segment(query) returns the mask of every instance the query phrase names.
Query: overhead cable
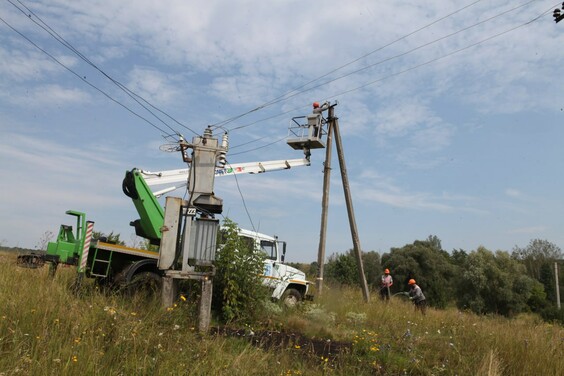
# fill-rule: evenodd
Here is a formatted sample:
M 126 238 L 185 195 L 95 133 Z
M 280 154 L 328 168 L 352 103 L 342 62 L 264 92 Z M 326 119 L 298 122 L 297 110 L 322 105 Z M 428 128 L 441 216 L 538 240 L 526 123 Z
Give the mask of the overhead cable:
M 169 126 L 167 126 L 174 134 L 168 133 L 157 125 L 133 110 L 90 82 L 84 77 L 74 71 L 52 55 L 44 49 L 39 46 L 29 38 L 11 25 L 0 16 L 0 21 L 2 22 L 12 30 L 23 38 L 58 64 L 74 75 L 82 81 L 115 103 L 122 107 L 135 116 L 139 118 L 161 132 L 163 136 L 170 137 L 174 137 L 177 132 Z
M 175 133 L 179 133 L 174 130 L 169 125 L 146 106 L 147 105 L 157 111 L 164 115 L 179 125 L 197 135 L 198 133 L 180 122 L 164 111 L 158 108 L 141 96 L 132 91 L 126 86 L 112 77 L 94 63 L 77 49 L 69 42 L 52 28 L 29 8 L 19 0 L 15 0 L 29 12 L 29 15 L 20 7 L 10 0 L 6 0 L 34 23 L 45 31 L 52 37 L 65 47 L 75 54 L 81 59 L 108 79 L 125 93 L 132 99 L 152 115 L 163 124 L 175 132 Z M 39 20 L 38 23 L 35 19 Z
M 388 43 L 357 58 L 345 64 L 333 69 L 328 72 L 289 91 L 257 107 L 239 115 L 227 119 L 212 125 L 216 127 L 221 125 L 225 125 L 247 115 L 272 105 L 286 100 L 304 92 L 299 90 L 309 85 L 324 78 L 365 58 L 415 34 L 438 23 L 439 22 L 448 18 L 482 1 L 483 0 L 477 0 L 469 4 L 433 21 L 432 22 Z M 289 95 L 296 92 L 299 92 L 297 94 Z

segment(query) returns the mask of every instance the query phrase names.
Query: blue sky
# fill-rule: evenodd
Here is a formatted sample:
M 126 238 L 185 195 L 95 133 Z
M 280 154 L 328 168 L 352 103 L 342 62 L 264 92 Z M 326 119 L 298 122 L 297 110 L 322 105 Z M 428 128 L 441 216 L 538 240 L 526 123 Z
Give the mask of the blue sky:
M 86 212 L 100 232 L 117 232 L 132 245 L 135 241 L 129 222 L 138 217 L 133 205 L 120 189 L 125 171 L 135 167 L 156 171 L 185 167 L 178 154 L 160 152 L 159 146 L 168 142 L 160 131 L 139 116 L 168 131 L 170 127 L 190 139 L 209 125 L 236 116 L 322 77 L 284 100 L 227 124 L 231 147 L 228 159 L 231 163 L 302 157 L 283 141 L 292 117 L 309 114 L 312 101 L 339 101 L 335 111 L 339 119 L 362 249 L 383 252 L 436 234 L 445 248 L 471 251 L 482 245 L 494 251 L 526 246 L 531 239 L 541 238 L 564 248 L 564 166 L 563 23 L 554 24 L 551 11 L 561 3 L 546 1 L 477 1 L 457 2 L 404 0 L 391 2 L 355 1 L 144 1 L 128 2 L 94 1 L 22 1 L 0 1 L 0 100 L 0 243 L 11 246 L 36 247 L 45 231 L 57 232 L 60 223 L 71 223 L 64 213 L 68 208 Z M 314 150 L 311 166 L 261 175 L 239 175 L 238 182 L 253 222 L 260 232 L 275 234 L 289 242 L 288 261 L 314 262 L 317 258 L 321 211 L 323 150 Z M 328 224 L 327 255 L 352 248 L 337 160 L 334 159 Z M 107 74 L 179 122 L 163 117 L 167 127 L 32 21 L 46 24 Z M 248 229 L 251 225 L 233 177 L 216 179 L 216 195 L 224 199 L 224 214 Z M 108 96 L 140 115 L 135 116 Z

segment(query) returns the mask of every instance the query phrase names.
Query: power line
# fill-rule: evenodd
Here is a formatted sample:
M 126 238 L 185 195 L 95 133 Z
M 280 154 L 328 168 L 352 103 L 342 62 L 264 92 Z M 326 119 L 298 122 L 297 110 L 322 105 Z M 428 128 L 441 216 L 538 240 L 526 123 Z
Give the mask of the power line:
M 250 222 L 254 232 L 258 232 L 256 230 L 245 200 L 241 189 L 238 181 L 237 174 L 233 174 L 233 175 L 235 179 L 237 188 L 241 198 L 245 211 Z M 231 165 L 228 162 L 226 163 L 231 169 Z
M 299 90 L 334 73 L 359 61 L 396 43 L 409 37 L 446 19 L 482 1 L 483 0 L 476 0 L 476 1 L 456 10 L 455 11 L 437 19 L 434 21 L 386 44 L 334 69 L 318 77 L 271 100 L 257 107 L 239 115 L 227 119 L 213 125 L 214 126 L 225 125 L 247 115 L 293 97 L 303 92 Z M 296 93 L 290 96 L 288 96 L 293 93 Z
M 272 145 L 280 142 L 286 139 L 287 137 L 285 136 L 277 140 L 261 146 L 251 149 L 235 153 L 230 153 L 231 156 L 248 153 L 249 152 L 255 151 L 260 149 L 265 148 Z M 252 141 L 254 142 L 258 141 L 256 140 Z
M 1 17 L 0 16 L 0 20 L 13 31 L 19 35 L 31 44 L 36 48 L 45 54 L 58 64 L 67 70 L 89 86 L 96 90 L 109 99 L 122 107 L 135 116 L 136 116 L 150 125 L 161 132 L 165 136 L 170 137 L 174 137 L 177 132 L 169 126 L 168 127 L 175 133 L 173 134 L 167 133 L 167 132 L 146 118 L 136 112 L 127 106 L 111 96 L 103 90 L 99 88 L 95 85 L 91 83 L 84 77 L 80 75 L 38 45 L 25 35 L 16 29 Z
M 498 14 L 491 17 L 459 30 L 413 48 L 405 52 L 392 56 L 369 65 L 350 72 L 330 80 L 326 81 L 314 86 L 295 93 L 280 100 L 278 102 L 289 99 L 301 94 L 305 93 L 350 76 L 381 64 L 410 54 L 416 51 L 446 39 L 480 25 L 507 14 L 538 0 L 531 0 L 526 3 L 522 4 Z
M 267 102 L 270 104 L 278 103 L 292 98 L 296 96 L 313 90 L 360 72 L 381 64 L 407 55 L 441 41 L 480 25 L 530 4 L 537 0 L 531 0 L 498 14 L 469 26 L 426 43 L 418 46 L 400 54 L 395 55 L 335 78 L 321 83 L 317 85 L 300 91 L 296 91 L 290 95 L 286 95 L 275 101 Z M 259 120 L 249 124 L 232 128 L 231 130 L 235 130 L 247 127 L 253 125 L 262 121 L 270 119 L 277 116 L 275 116 Z M 375 50 L 363 56 L 367 56 L 411 35 L 413 35 L 415 32 L 409 34 L 392 42 L 377 50 Z M 285 113 L 292 112 L 296 110 L 285 111 Z M 310 83 L 318 80 L 320 78 L 310 81 Z M 439 19 L 433 23 L 428 25 L 429 26 L 439 21 Z M 397 74 L 394 74 L 388 77 L 394 77 Z M 473 3 L 463 9 L 475 4 Z M 357 61 L 363 57 L 354 60 Z M 336 69 L 331 72 L 334 72 L 339 69 Z M 448 16 L 444 16 L 441 20 Z M 424 29 L 426 27 L 419 29 L 418 30 Z M 322 77 L 328 76 L 327 75 L 321 76 Z M 388 78 L 387 76 L 382 79 Z M 301 86 L 303 87 L 308 84 Z
M 545 11 L 538 16 L 524 23 L 499 33 L 493 35 L 476 42 L 464 47 L 453 51 L 445 55 L 429 60 L 425 62 L 404 70 L 389 75 L 362 85 L 352 89 L 342 92 L 333 96 L 335 97 L 347 94 L 354 91 L 359 90 L 366 87 L 382 81 L 386 79 L 400 75 L 422 67 L 451 56 L 476 46 L 509 33 L 528 25 L 537 20 L 544 15 L 551 11 L 552 6 L 550 10 Z
M 113 83 L 131 98 L 163 124 L 174 132 L 178 133 L 145 105 L 141 101 L 145 103 L 152 108 L 166 116 L 170 119 L 191 132 L 196 135 L 198 135 L 198 133 L 180 122 L 164 111 L 158 108 L 141 96 L 132 91 L 126 86 L 113 78 L 84 55 L 69 42 L 52 28 L 29 8 L 19 0 L 15 0 L 29 12 L 27 15 L 25 11 L 10 0 L 6 0 L 34 23 L 48 33 L 52 37 L 65 47 L 78 56 L 82 60 L 99 72 Z M 35 21 L 35 17 L 39 22 Z
M 525 26 L 537 20 L 552 9 L 552 6 L 550 9 L 542 13 L 538 16 L 524 23 L 512 28 L 488 37 L 469 45 L 451 52 L 445 55 L 427 61 L 404 70 L 394 73 L 388 75 L 359 86 L 331 96 L 334 97 L 340 96 L 359 90 L 385 80 L 411 71 L 451 56 L 506 34 Z M 506 11 L 475 24 L 443 37 L 415 48 L 402 54 L 398 55 L 392 58 L 406 55 L 407 54 L 423 47 L 444 39 L 480 24 L 486 22 L 515 10 L 533 2 L 531 1 L 525 3 Z M 232 128 L 231 131 L 251 126 L 264 121 L 284 115 L 291 112 L 296 111 L 304 107 L 302 107 L 290 110 L 243 125 Z M 278 142 L 279 140 L 254 149 L 250 149 L 248 152 L 265 147 Z M 245 152 L 240 152 L 236 154 L 241 154 Z M 304 91 L 311 90 L 312 89 L 308 89 Z M 391 57 L 386 60 L 392 59 Z M 316 88 L 320 86 L 319 84 Z

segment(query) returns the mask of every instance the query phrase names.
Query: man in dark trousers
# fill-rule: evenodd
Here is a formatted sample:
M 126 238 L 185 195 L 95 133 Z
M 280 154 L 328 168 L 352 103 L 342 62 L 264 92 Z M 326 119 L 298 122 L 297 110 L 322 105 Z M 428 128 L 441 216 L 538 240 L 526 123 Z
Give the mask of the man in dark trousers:
M 416 283 L 415 279 L 410 279 L 408 283 L 410 288 L 409 294 L 410 300 L 414 302 L 415 310 L 420 310 L 423 315 L 427 314 L 426 313 L 426 299 L 420 287 Z
M 380 296 L 382 300 L 389 300 L 390 298 L 390 288 L 393 284 L 393 279 L 390 273 L 389 269 L 385 268 L 384 275 L 381 276 L 380 289 Z

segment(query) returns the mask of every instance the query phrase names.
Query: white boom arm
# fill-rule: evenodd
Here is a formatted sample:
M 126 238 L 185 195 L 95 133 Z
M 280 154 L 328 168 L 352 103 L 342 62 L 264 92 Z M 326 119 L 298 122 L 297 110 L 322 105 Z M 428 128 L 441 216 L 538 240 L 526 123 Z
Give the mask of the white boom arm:
M 216 168 L 215 173 L 215 177 L 239 174 L 253 174 L 279 170 L 288 169 L 301 166 L 309 166 L 311 162 L 304 158 L 303 159 L 281 160 L 241 163 L 229 164 L 224 168 Z M 182 183 L 182 184 L 164 189 L 153 193 L 157 197 L 182 187 L 186 186 L 189 174 L 189 168 L 184 169 L 168 170 L 155 172 L 143 170 L 139 170 L 148 186 L 152 186 L 165 184 Z

